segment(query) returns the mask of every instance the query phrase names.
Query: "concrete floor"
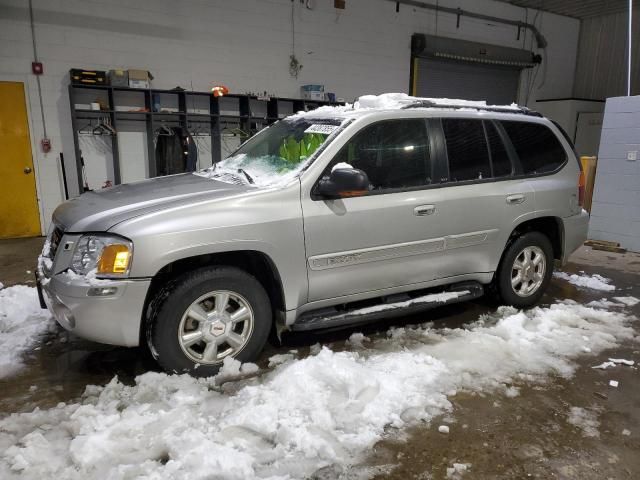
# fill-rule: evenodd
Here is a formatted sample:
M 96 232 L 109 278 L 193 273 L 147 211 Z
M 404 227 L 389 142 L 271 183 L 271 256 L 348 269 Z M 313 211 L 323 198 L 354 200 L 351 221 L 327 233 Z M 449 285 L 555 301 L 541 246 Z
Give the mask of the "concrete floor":
M 469 463 L 473 466 L 465 478 L 482 479 L 635 479 L 640 478 L 640 382 L 637 369 L 626 367 L 610 371 L 592 370 L 592 366 L 612 357 L 640 360 L 638 343 L 632 343 L 594 357 L 582 357 L 575 377 L 569 379 L 555 378 L 543 386 L 521 385 L 521 394 L 513 399 L 497 395 L 458 395 L 452 400 L 455 406 L 449 436 L 438 433 L 439 418 L 429 425 L 411 429 L 400 436 L 393 434 L 376 445 L 364 467 L 380 469 L 379 479 L 446 479 L 446 469 L 454 463 Z M 79 339 L 60 329 L 28 356 L 26 369 L 15 377 L 0 381 L 0 415 L 72 401 L 80 396 L 88 384 L 104 384 L 116 375 L 123 381 L 130 383 L 137 374 L 158 368 L 142 349 L 127 349 L 100 345 Z M 562 269 L 568 272 L 598 273 L 611 279 L 624 295 L 640 296 L 640 255 L 631 252 L 623 255 L 597 251 L 585 246 L 572 255 L 570 264 Z M 0 241 L 0 279 L 6 286 L 33 281 L 35 262 L 43 240 L 35 239 Z M 317 335 L 292 334 L 285 337 L 283 347 L 269 346 L 259 363 L 264 366 L 269 356 L 296 348 L 303 354 L 309 346 L 319 341 L 336 349 L 344 348 L 344 341 L 356 330 L 369 336 L 384 335 L 389 326 L 424 321 L 424 317 L 408 317 L 362 327 Z M 459 326 L 493 309 L 492 305 L 482 300 L 443 307 L 429 313 L 436 325 Z M 603 292 L 581 289 L 555 278 L 541 303 L 548 304 L 558 299 L 570 298 L 583 303 L 605 296 Z M 599 438 L 587 438 L 565 420 L 570 405 L 599 411 Z M 613 374 L 621 384 L 616 390 L 607 385 Z M 318 478 L 338 478 L 338 471 L 322 473 Z M 632 310 L 640 318 L 640 304 Z M 624 429 L 630 430 L 631 435 L 621 435 Z

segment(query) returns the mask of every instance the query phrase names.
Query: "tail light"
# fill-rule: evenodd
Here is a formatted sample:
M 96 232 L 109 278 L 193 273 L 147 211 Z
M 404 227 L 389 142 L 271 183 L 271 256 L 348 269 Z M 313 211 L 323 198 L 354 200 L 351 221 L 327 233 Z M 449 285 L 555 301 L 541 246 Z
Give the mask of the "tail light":
M 579 175 L 578 184 L 578 205 L 583 208 L 585 196 L 585 190 L 586 180 L 584 171 L 581 170 Z

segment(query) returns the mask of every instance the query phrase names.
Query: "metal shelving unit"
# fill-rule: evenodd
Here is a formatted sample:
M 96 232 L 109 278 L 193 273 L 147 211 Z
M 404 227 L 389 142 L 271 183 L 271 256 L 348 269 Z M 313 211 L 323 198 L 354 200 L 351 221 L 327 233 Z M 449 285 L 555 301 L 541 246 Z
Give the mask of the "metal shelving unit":
M 189 130 L 191 125 L 196 124 L 203 125 L 211 137 L 211 164 L 221 161 L 221 147 L 222 125 L 228 122 L 238 123 L 240 129 L 252 135 L 264 127 L 293 112 L 311 110 L 324 105 L 341 105 L 333 102 L 274 97 L 265 100 L 252 95 L 231 94 L 221 97 L 215 97 L 209 92 L 201 92 L 181 90 L 147 89 L 113 86 L 69 84 L 69 95 L 79 191 L 83 192 L 81 152 L 79 142 L 78 133 L 80 122 L 107 118 L 117 133 L 119 123 L 137 121 L 146 123 L 146 143 L 149 178 L 156 176 L 156 165 L 154 135 L 157 128 L 164 124 L 169 124 Z M 118 111 L 117 106 L 131 106 L 124 102 L 118 102 L 116 97 L 121 94 L 143 94 L 143 102 L 139 104 L 140 111 Z M 112 134 L 111 141 L 114 181 L 116 185 L 121 183 L 119 146 L 117 134 Z M 75 109 L 80 97 L 87 98 L 92 95 L 100 95 L 106 110 Z M 153 111 L 153 102 L 156 95 L 164 97 L 174 96 L 178 107 L 177 111 Z M 188 111 L 198 101 L 200 105 L 208 103 L 208 113 Z M 231 101 L 238 104 L 232 113 L 221 109 L 222 103 Z M 291 109 L 284 109 L 285 103 L 290 105 Z M 259 105 L 264 108 L 252 108 Z

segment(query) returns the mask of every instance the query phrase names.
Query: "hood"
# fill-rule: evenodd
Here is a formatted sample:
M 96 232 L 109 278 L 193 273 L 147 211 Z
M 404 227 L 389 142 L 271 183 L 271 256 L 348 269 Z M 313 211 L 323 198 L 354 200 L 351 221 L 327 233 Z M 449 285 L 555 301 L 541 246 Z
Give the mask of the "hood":
M 109 188 L 85 193 L 58 206 L 53 215 L 53 221 L 66 231 L 73 232 L 96 231 L 106 231 L 122 221 L 169 207 L 185 205 L 195 202 L 235 195 L 254 188 L 244 185 L 229 184 L 189 173 L 156 178 L 129 184 L 124 184 Z

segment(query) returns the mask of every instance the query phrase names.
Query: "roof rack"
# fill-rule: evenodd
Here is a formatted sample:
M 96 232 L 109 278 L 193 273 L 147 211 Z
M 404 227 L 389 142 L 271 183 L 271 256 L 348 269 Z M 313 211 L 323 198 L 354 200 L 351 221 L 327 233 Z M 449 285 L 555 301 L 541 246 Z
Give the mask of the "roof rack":
M 521 114 L 538 117 L 542 117 L 542 115 L 538 112 L 522 106 L 518 106 L 517 108 L 496 106 L 483 106 L 472 104 L 442 104 L 429 100 L 417 100 L 401 107 L 402 109 L 421 108 L 456 109 L 472 109 L 486 111 L 490 112 L 505 113 Z

